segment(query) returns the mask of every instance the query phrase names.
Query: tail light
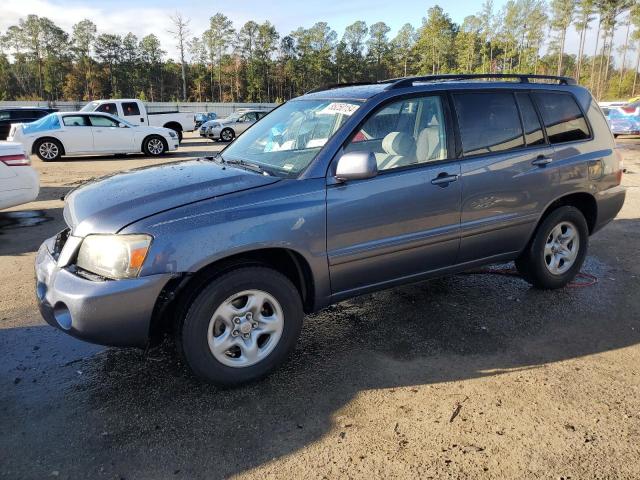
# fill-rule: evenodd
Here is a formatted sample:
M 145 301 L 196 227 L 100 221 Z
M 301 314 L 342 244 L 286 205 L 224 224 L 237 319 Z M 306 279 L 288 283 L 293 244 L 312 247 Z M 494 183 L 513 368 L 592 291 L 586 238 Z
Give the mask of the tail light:
M 620 108 L 626 113 L 628 114 L 632 114 L 635 113 L 636 109 L 636 107 L 632 106 L 624 106 Z
M 623 164 L 623 159 L 622 155 L 618 149 L 616 148 L 614 151 L 615 159 L 616 157 L 618 165 L 618 169 L 616 172 L 616 181 L 619 186 L 622 182 L 622 177 L 624 169 Z
M 31 163 L 29 158 L 24 154 L 14 154 L 12 155 L 0 155 L 0 162 L 1 162 L 8 166 L 29 166 Z

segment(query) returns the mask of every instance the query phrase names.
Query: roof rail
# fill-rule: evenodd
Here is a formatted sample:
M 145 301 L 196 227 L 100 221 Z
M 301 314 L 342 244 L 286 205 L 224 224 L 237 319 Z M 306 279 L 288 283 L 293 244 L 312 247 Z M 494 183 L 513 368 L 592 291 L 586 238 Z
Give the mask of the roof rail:
M 371 85 L 377 82 L 358 81 L 360 82 L 350 82 L 330 84 L 319 87 L 306 92 L 304 94 L 309 94 L 329 90 L 346 87 L 354 86 Z
M 390 83 L 386 90 L 402 88 L 412 86 L 414 82 L 456 81 L 479 79 L 510 79 L 517 80 L 521 83 L 530 83 L 530 81 L 543 80 L 552 80 L 561 85 L 576 85 L 575 79 L 569 77 L 546 75 L 522 74 L 498 74 L 491 73 L 487 74 L 448 74 L 419 76 L 391 79 L 379 83 Z

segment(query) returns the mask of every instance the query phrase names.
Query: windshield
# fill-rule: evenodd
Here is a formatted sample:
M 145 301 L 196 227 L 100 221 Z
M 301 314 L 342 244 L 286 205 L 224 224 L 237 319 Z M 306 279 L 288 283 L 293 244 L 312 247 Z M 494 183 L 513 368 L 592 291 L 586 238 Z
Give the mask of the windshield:
M 89 111 L 95 111 L 98 106 L 99 106 L 99 102 L 90 102 L 81 109 L 80 111 L 86 112 Z
M 360 106 L 361 102 L 347 101 L 307 100 L 288 102 L 263 118 L 239 137 L 223 151 L 223 160 L 239 160 L 253 163 L 263 167 L 267 170 L 281 175 L 295 177 L 306 168 L 325 144 Z

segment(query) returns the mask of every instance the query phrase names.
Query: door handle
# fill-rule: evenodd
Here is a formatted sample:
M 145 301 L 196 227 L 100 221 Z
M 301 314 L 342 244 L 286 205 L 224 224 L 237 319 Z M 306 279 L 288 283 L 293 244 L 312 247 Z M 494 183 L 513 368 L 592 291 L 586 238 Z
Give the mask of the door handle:
M 101 128 L 100 130 L 94 130 L 95 133 L 101 133 L 102 132 Z
M 539 155 L 536 159 L 531 162 L 532 164 L 536 166 L 543 167 L 547 165 L 553 161 L 554 160 L 550 157 L 543 155 Z
M 431 180 L 431 184 L 441 186 L 439 187 L 444 187 L 448 186 L 452 182 L 454 182 L 458 180 L 459 175 L 455 174 L 450 176 L 447 172 L 442 172 L 435 178 Z

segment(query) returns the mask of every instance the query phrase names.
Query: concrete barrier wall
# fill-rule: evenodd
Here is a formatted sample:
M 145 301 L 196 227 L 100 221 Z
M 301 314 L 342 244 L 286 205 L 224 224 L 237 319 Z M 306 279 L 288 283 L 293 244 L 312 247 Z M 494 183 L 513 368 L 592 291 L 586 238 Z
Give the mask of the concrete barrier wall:
M 197 113 L 198 112 L 214 112 L 221 118 L 226 116 L 239 109 L 246 108 L 274 108 L 278 104 L 268 103 L 222 103 L 190 102 L 145 102 L 149 111 L 154 112 L 176 111 Z M 83 107 L 87 102 L 69 102 L 25 101 L 0 101 L 0 108 L 19 106 L 26 107 L 31 106 L 35 106 L 56 108 L 61 111 L 76 111 Z

